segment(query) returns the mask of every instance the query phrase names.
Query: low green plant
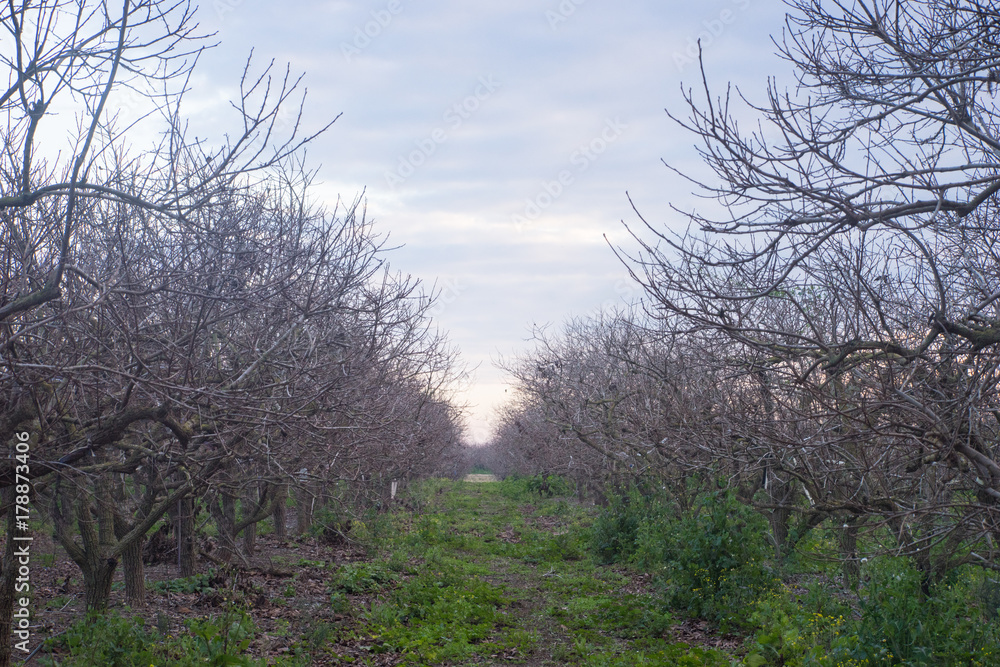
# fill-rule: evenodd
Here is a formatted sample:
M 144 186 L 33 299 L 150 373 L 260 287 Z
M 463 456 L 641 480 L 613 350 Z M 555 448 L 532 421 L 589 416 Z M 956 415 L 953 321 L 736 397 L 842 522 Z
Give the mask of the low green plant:
M 345 593 L 339 591 L 335 591 L 330 595 L 331 608 L 334 613 L 345 615 L 350 614 L 352 607 L 349 599 Z
M 763 517 L 739 501 L 730 490 L 719 490 L 699 495 L 691 511 L 682 514 L 676 525 L 672 543 L 665 549 L 666 560 L 663 572 L 667 602 L 671 608 L 685 611 L 693 616 L 708 619 L 728 630 L 746 625 L 746 610 L 755 602 L 769 592 L 777 589 L 781 582 L 768 561 L 771 552 L 766 541 L 767 525 Z
M 353 526 L 352 519 L 344 512 L 326 506 L 315 509 L 309 531 L 310 535 L 332 545 L 337 545 L 345 542 L 349 539 Z
M 147 629 L 142 617 L 126 618 L 115 612 L 92 614 L 71 626 L 65 633 L 47 641 L 44 652 L 39 655 L 39 664 L 48 666 L 75 667 L 132 667 L 150 665 L 170 665 L 174 667 L 235 667 L 262 667 L 266 665 L 304 665 L 307 658 L 288 657 L 270 661 L 258 661 L 244 655 L 255 632 L 252 620 L 244 611 L 234 608 L 217 617 L 185 621 L 186 631 L 177 635 L 162 634 L 155 628 Z
M 366 615 L 368 627 L 380 650 L 401 652 L 405 664 L 437 664 L 469 657 L 476 645 L 488 639 L 497 621 L 500 608 L 507 603 L 502 589 L 478 578 L 468 578 L 447 567 L 441 571 L 426 571 L 404 583 L 392 595 L 391 601 L 374 605 Z
M 228 611 L 221 618 L 193 619 L 185 622 L 186 627 L 196 642 L 202 656 L 206 658 L 205 663 L 217 667 L 236 665 L 250 665 L 254 663 L 241 655 L 247 650 L 254 633 L 253 621 L 244 611 Z
M 528 478 L 526 482 L 526 486 L 529 492 L 536 494 L 542 497 L 550 497 L 570 495 L 573 491 L 573 483 L 558 475 L 546 474 L 542 474 Z
M 986 611 L 975 605 L 967 572 L 955 571 L 945 580 L 931 587 L 929 593 L 924 594 L 921 574 L 908 558 L 884 558 L 875 558 L 866 568 L 868 584 L 860 595 L 860 618 L 856 623 L 857 646 L 852 650 L 856 660 L 868 659 L 870 663 L 918 665 L 996 664 L 1000 657 L 997 624 L 988 622 Z
M 198 593 L 202 594 L 212 592 L 216 589 L 212 584 L 216 576 L 213 570 L 208 571 L 210 572 L 198 574 L 188 577 L 162 581 L 153 582 L 151 589 L 158 592 L 185 593 Z
M 662 565 L 669 555 L 665 550 L 669 545 L 678 508 L 654 485 L 645 484 L 642 490 L 636 484 L 622 492 L 608 494 L 608 504 L 595 520 L 591 533 L 591 550 L 599 564 L 607 564 L 632 560 L 641 567 L 652 570 Z
M 500 487 L 502 495 L 509 499 L 517 501 L 528 502 L 542 498 L 571 495 L 574 489 L 573 482 L 561 476 L 549 474 L 526 476 L 510 475 L 501 482 Z
M 344 564 L 334 575 L 329 584 L 330 588 L 336 591 L 341 591 L 352 594 L 365 593 L 380 590 L 393 583 L 397 577 L 385 564 L 377 562 L 358 562 Z
M 620 596 L 596 595 L 588 595 L 570 599 L 564 607 L 553 607 L 550 613 L 562 623 L 572 629 L 587 629 L 596 630 L 605 635 L 624 638 L 659 637 L 674 624 L 674 617 L 647 598 L 643 599 L 633 595 Z
M 776 594 L 760 601 L 750 619 L 760 626 L 746 663 L 756 656 L 762 665 L 781 664 L 791 667 L 887 667 L 902 665 L 909 667 L 957 666 L 984 667 L 997 664 L 1000 659 L 1000 628 L 989 619 L 989 608 L 976 601 L 975 593 L 982 580 L 982 574 L 967 569 L 957 571 L 925 593 L 920 573 L 906 557 L 877 557 L 863 568 L 864 582 L 853 605 L 819 583 L 812 584 L 807 595 Z
M 370 557 L 377 556 L 382 548 L 387 545 L 394 533 L 391 514 L 369 509 L 361 520 L 355 520 L 352 525 L 352 536 L 355 542 L 364 549 Z
M 627 560 L 635 553 L 637 536 L 643 523 L 649 516 L 649 506 L 633 488 L 625 494 L 609 494 L 608 504 L 595 520 L 591 532 L 591 549 L 596 561 L 601 564 L 608 564 Z

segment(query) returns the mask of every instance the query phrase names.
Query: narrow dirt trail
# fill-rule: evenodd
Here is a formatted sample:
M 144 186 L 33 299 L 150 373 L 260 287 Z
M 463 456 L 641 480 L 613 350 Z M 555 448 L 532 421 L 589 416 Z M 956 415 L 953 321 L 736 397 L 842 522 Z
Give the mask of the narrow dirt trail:
M 341 573 L 332 586 L 354 609 L 354 624 L 327 648 L 333 662 L 316 664 L 415 665 L 586 665 L 590 666 L 673 665 L 728 667 L 734 656 L 715 650 L 677 642 L 678 621 L 658 604 L 644 575 L 594 564 L 588 553 L 588 529 L 595 511 L 570 499 L 539 497 L 517 482 L 461 482 L 435 481 L 411 491 L 410 510 L 395 513 L 379 558 Z
M 473 483 L 478 483 L 495 482 L 499 481 L 497 477 L 491 474 L 468 474 L 463 479 L 463 481 Z
M 255 667 L 489 665 L 624 667 L 639 665 L 731 667 L 734 655 L 677 640 L 704 641 L 704 634 L 692 633 L 658 603 L 648 576 L 622 568 L 596 565 L 590 555 L 590 528 L 597 511 L 570 498 L 540 496 L 528 480 L 476 481 L 429 480 L 414 485 L 398 497 L 391 510 L 351 521 L 346 535 L 318 526 L 313 534 L 280 540 L 265 535 L 252 567 L 211 568 L 192 577 L 151 582 L 151 605 L 134 613 L 125 609 L 120 589 L 111 596 L 115 611 L 101 640 L 90 631 L 87 642 L 56 641 L 36 662 L 81 667 L 99 664 L 201 664 L 200 654 L 213 664 L 243 664 Z M 57 638 L 83 614 L 83 601 L 67 561 L 39 569 L 38 606 Z M 162 658 L 109 662 L 129 637 L 133 657 L 155 643 Z M 68 594 L 56 591 L 59 585 L 72 587 Z

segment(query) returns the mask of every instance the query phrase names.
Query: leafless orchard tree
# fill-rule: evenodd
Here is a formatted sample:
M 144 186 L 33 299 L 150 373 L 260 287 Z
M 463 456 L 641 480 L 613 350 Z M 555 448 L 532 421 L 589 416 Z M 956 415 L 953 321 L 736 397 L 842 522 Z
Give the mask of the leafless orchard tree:
M 482 462 L 497 475 L 504 477 L 514 474 L 521 475 L 546 474 L 556 471 L 568 471 L 570 467 L 570 457 L 575 456 L 575 460 L 580 459 L 580 446 L 561 433 L 556 426 L 547 420 L 544 405 L 536 398 L 518 390 L 515 395 L 504 404 L 496 416 L 497 421 L 492 438 L 478 455 Z
M 388 271 L 381 242 L 359 203 L 328 211 L 307 206 L 309 177 L 298 162 L 297 150 L 315 135 L 300 137 L 298 121 L 280 137 L 277 111 L 291 103 L 299 82 L 267 69 L 258 76 L 247 67 L 235 105 L 237 130 L 219 147 L 187 136 L 180 110 L 183 91 L 200 47 L 190 9 L 185 3 L 124 2 L 119 13 L 108 6 L 81 1 L 8 5 L 0 21 L 13 37 L 11 51 L 1 53 L 13 76 L 0 100 L 8 120 L 1 177 L 9 187 L 0 199 L 3 300 L 0 306 L 0 383 L 4 404 L 0 435 L 30 432 L 35 496 L 54 521 L 56 537 L 84 573 L 87 607 L 104 608 L 118 563 L 124 563 L 127 596 L 134 605 L 144 602 L 141 544 L 163 514 L 171 513 L 182 573 L 190 575 L 194 564 L 193 515 L 197 499 L 208 505 L 220 528 L 222 561 L 237 553 L 235 537 L 264 518 L 284 507 L 287 486 L 322 471 L 336 478 L 410 474 L 458 439 L 457 415 L 447 390 L 456 372 L 454 353 L 428 323 L 429 299 L 414 280 Z M 0 607 L 0 624 L 9 623 L 13 577 L 13 512 L 8 511 L 8 542 Z M 68 153 L 57 151 L 55 123 L 76 113 L 80 130 Z M 156 120 L 160 141 L 138 153 L 125 136 L 142 136 L 138 125 Z M 113 105 L 126 98 L 146 113 L 134 125 L 122 126 Z M 0 475 L 8 487 L 16 481 L 10 459 Z M 0 647 L 0 664 L 9 664 L 8 645 Z M 243 515 L 235 517 L 236 498 L 244 498 Z
M 944 0 L 857 2 L 843 6 L 793 0 L 781 53 L 798 71 L 798 94 L 785 93 L 772 84 L 766 105 L 749 107 L 761 117 L 760 130 L 745 132 L 736 121 L 735 95 L 713 96 L 706 82 L 703 101 L 688 93 L 690 118 L 677 121 L 701 140 L 701 154 L 718 179 L 695 185 L 724 205 L 718 219 L 691 214 L 691 231 L 676 237 L 649 225 L 633 230 L 642 250 L 627 262 L 661 311 L 682 319 L 689 328 L 723 333 L 741 349 L 733 366 L 745 368 L 741 401 L 758 415 L 737 437 L 746 446 L 746 464 L 763 471 L 774 512 L 806 514 L 806 524 L 830 515 L 843 523 L 845 556 L 850 560 L 858 526 L 878 527 L 886 548 L 913 555 L 929 579 L 964 561 L 997 568 L 994 548 L 1000 516 L 1000 453 L 996 445 L 996 364 L 1000 339 L 995 243 L 997 232 L 995 194 L 999 189 L 996 84 L 1000 79 L 1000 12 L 993 3 Z
M 719 439 L 724 431 L 724 408 L 706 350 L 660 324 L 645 321 L 633 313 L 601 314 L 591 319 L 573 319 L 556 335 L 538 331 L 535 351 L 505 364 L 515 383 L 523 404 L 511 406 L 494 446 L 521 451 L 523 460 L 534 459 L 531 472 L 557 472 L 578 477 L 578 482 L 592 485 L 599 495 L 605 484 L 617 485 L 647 476 L 670 481 L 671 491 L 686 496 L 686 478 L 713 460 L 705 456 L 706 444 Z M 556 435 L 541 436 L 552 429 Z M 546 460 L 547 470 L 537 464 Z
M 219 550 L 207 558 L 226 563 L 237 553 L 236 535 L 272 514 L 280 536 L 288 486 L 300 492 L 299 520 L 307 529 L 311 471 L 324 468 L 342 475 L 350 461 L 360 462 L 353 474 L 384 487 L 386 476 L 406 477 L 418 458 L 427 458 L 444 434 L 425 427 L 441 417 L 455 419 L 439 388 L 451 372 L 453 359 L 440 336 L 429 336 L 423 312 L 431 305 L 412 280 L 386 274 L 380 244 L 356 204 L 340 216 L 302 208 L 302 192 L 272 189 L 262 194 L 234 193 L 225 204 L 201 209 L 188 227 L 131 219 L 117 226 L 105 220 L 82 241 L 79 255 L 91 282 L 68 282 L 51 327 L 60 341 L 74 341 L 64 362 L 34 365 L 71 382 L 52 415 L 46 413 L 40 434 L 70 452 L 88 449 L 79 432 L 89 424 L 116 423 L 121 427 L 105 436 L 99 464 L 76 464 L 70 473 L 59 472 L 51 504 L 60 542 L 84 571 L 89 607 L 104 607 L 119 557 L 124 556 L 127 596 L 140 605 L 144 595 L 140 553 L 143 537 L 160 516 L 176 507 L 174 537 L 186 545 L 180 556 L 182 572 L 193 570 L 192 518 L 195 491 L 217 523 Z M 327 426 L 331 418 L 343 421 L 345 452 L 331 451 Z M 98 300 L 91 293 L 103 279 L 119 284 Z M 158 433 L 145 433 L 139 421 L 154 421 L 162 426 Z M 248 499 L 242 517 L 236 515 L 237 498 Z M 98 530 L 93 541 L 86 536 L 94 515 Z M 116 483 L 104 473 L 133 476 Z M 122 502 L 130 489 L 133 503 Z
M 248 150 L 248 142 L 273 126 L 277 102 L 247 89 L 241 131 L 220 153 L 213 169 L 193 168 L 187 158 L 196 153 L 185 140 L 176 106 L 201 42 L 189 7 L 183 3 L 124 1 L 119 7 L 85 2 L 10 3 L 0 10 L 0 24 L 9 37 L 1 57 L 11 76 L 0 96 L 0 108 L 7 119 L 2 141 L 4 196 L 0 199 L 3 296 L 0 311 L 3 326 L 4 416 L 0 433 L 6 439 L 41 417 L 47 405 L 60 399 L 55 392 L 68 379 L 59 375 L 53 382 L 35 382 L 29 365 L 20 362 L 41 350 L 66 347 L 74 341 L 48 339 L 41 330 L 52 313 L 38 310 L 61 297 L 68 275 L 83 277 L 73 258 L 74 244 L 89 213 L 104 203 L 130 206 L 180 221 L 221 187 L 231 187 L 243 174 L 268 164 Z M 143 156 L 142 179 L 124 182 L 120 175 L 137 172 L 122 130 L 115 128 L 113 96 L 131 89 L 165 120 L 169 129 L 162 143 Z M 10 538 L 15 524 L 9 512 L 8 539 L 0 601 L 0 624 L 9 624 L 12 577 Z M 54 461 L 46 441 L 33 434 L 34 473 L 52 471 Z M 100 447 L 120 424 L 101 424 L 107 431 L 92 432 L 89 441 Z M 296 148 L 295 137 L 272 145 L 278 159 Z M 0 664 L 10 663 L 9 633 L 0 641 Z M 287 81 L 277 95 L 283 100 L 293 92 L 295 82 Z M 13 484 L 13 470 L 8 465 L 2 474 L 6 485 Z M 65 122 L 75 118 L 76 134 Z M 83 455 L 70 453 L 66 465 Z M 149 418 L 130 414 L 122 420 Z M 12 370 L 11 362 L 21 366 L 21 371 Z M 57 138 L 71 136 L 66 145 Z

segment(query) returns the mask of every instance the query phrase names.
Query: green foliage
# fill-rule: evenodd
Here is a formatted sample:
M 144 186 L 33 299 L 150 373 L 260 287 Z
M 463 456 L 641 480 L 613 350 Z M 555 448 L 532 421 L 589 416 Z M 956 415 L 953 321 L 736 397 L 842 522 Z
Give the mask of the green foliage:
M 847 639 L 852 611 L 849 605 L 828 592 L 824 587 L 814 583 L 803 598 L 797 599 L 785 590 L 775 591 L 761 598 L 749 613 L 750 623 L 761 628 L 756 634 L 756 645 L 744 663 L 749 667 L 758 667 L 775 664 L 794 666 L 808 665 L 812 666 L 839 664 L 835 662 L 824 662 L 831 656 L 836 654 Z
M 352 607 L 349 599 L 346 594 L 340 591 L 335 591 L 330 595 L 331 608 L 334 613 L 345 615 L 350 614 Z
M 648 599 L 633 595 L 620 596 L 588 595 L 570 599 L 565 606 L 552 608 L 550 613 L 564 625 L 574 629 L 586 629 L 595 630 L 607 635 L 624 638 L 658 637 L 664 634 L 674 622 L 673 616 L 660 608 Z
M 527 479 L 526 486 L 529 492 L 537 494 L 541 497 L 546 497 L 565 496 L 573 493 L 573 487 L 572 483 L 564 478 L 557 475 L 544 474 L 531 477 Z
M 476 464 L 471 470 L 470 474 L 494 474 L 488 468 L 481 464 Z
M 501 482 L 501 493 L 508 499 L 524 502 L 529 502 L 544 498 L 573 495 L 574 491 L 573 482 L 557 475 L 543 474 L 544 475 L 526 476 L 510 475 Z
M 732 659 L 719 651 L 693 649 L 668 639 L 672 617 L 653 596 L 624 593 L 629 578 L 616 569 L 595 567 L 586 550 L 594 508 L 540 495 L 522 478 L 489 485 L 427 481 L 411 488 L 424 499 L 420 516 L 398 510 L 394 518 L 394 535 L 386 541 L 392 556 L 382 561 L 387 571 L 399 574 L 394 584 L 368 593 L 371 600 L 350 623 L 350 640 L 372 653 L 392 653 L 372 658 L 372 662 L 411 665 L 513 663 L 548 664 L 549 653 L 556 664 L 619 665 L 674 665 L 729 667 Z M 330 602 L 347 606 L 347 593 L 337 590 Z
M 655 486 L 646 485 L 644 494 L 638 486 L 633 485 L 623 493 L 609 495 L 608 504 L 595 520 L 591 534 L 591 549 L 597 561 L 604 564 L 634 560 L 641 567 L 653 569 L 661 565 L 667 558 L 666 551 L 677 510 L 665 495 L 657 492 Z
M 979 576 L 973 587 L 975 597 L 982 609 L 984 614 L 989 621 L 994 622 L 1000 619 L 1000 582 L 995 578 L 995 574 L 987 572 Z
M 684 643 L 678 643 L 647 652 L 622 654 L 611 651 L 592 651 L 588 646 L 574 646 L 574 650 L 570 655 L 575 658 L 572 662 L 583 667 L 633 667 L 637 666 L 660 667 L 730 667 L 731 659 L 720 651 L 698 647 L 690 647 Z
M 808 595 L 797 600 L 788 595 L 774 595 L 759 603 L 751 619 L 760 626 L 750 657 L 757 656 L 767 664 L 782 664 L 791 667 L 885 667 L 904 665 L 908 667 L 953 666 L 983 667 L 996 664 L 1000 658 L 1000 629 L 990 619 L 988 606 L 976 602 L 976 592 L 982 584 L 983 573 L 959 570 L 948 580 L 931 587 L 930 594 L 923 593 L 920 574 L 908 558 L 876 558 L 863 568 L 864 583 L 854 604 L 850 604 L 819 584 L 812 585 Z
M 221 616 L 207 619 L 191 619 L 185 623 L 186 631 L 178 636 L 169 635 L 163 636 L 154 629 L 147 630 L 141 617 L 125 618 L 114 612 L 103 615 L 91 615 L 70 627 L 64 634 L 48 641 L 46 649 L 54 655 L 40 654 L 39 663 L 43 665 L 70 667 L 132 667 L 150 665 L 170 665 L 174 667 L 199 667 L 207 665 L 214 667 L 279 665 L 288 666 L 306 664 L 295 658 L 282 659 L 278 662 L 256 661 L 244 656 L 254 633 L 252 619 L 242 610 L 231 610 Z
M 355 520 L 352 524 L 352 535 L 354 542 L 363 548 L 370 557 L 376 557 L 394 532 L 390 515 L 373 510 L 369 510 L 360 520 Z
M 61 636 L 49 641 L 45 649 L 69 653 L 66 657 L 58 660 L 44 655 L 40 657 L 40 664 L 74 666 L 104 665 L 108 667 L 133 667 L 138 664 L 154 664 L 163 660 L 162 645 L 157 643 L 159 638 L 144 629 L 142 620 L 132 621 L 113 613 L 105 615 L 93 615 L 74 624 Z
M 155 582 L 151 585 L 151 589 L 158 592 L 184 593 L 189 594 L 194 593 L 203 594 L 215 591 L 213 583 L 216 579 L 215 572 L 211 570 L 207 573 L 202 573 L 187 577 Z
M 243 611 L 235 613 L 228 613 L 220 619 L 192 619 L 185 623 L 191 635 L 196 641 L 201 654 L 206 658 L 205 662 L 213 667 L 221 667 L 233 665 L 253 665 L 250 660 L 241 656 L 247 649 L 253 636 L 254 626 L 251 618 Z
M 939 665 L 974 664 L 975 659 L 984 664 L 994 664 L 1000 657 L 996 624 L 988 624 L 982 609 L 976 607 L 971 599 L 969 581 L 963 581 L 959 573 L 953 573 L 949 580 L 933 586 L 928 596 L 923 594 L 921 575 L 908 558 L 879 558 L 866 568 L 870 580 L 861 595 L 861 619 L 856 623 L 857 645 L 853 651 L 855 659 L 867 659 L 874 664 Z M 986 654 L 994 659 L 985 661 Z
M 732 493 L 719 490 L 698 495 L 692 509 L 678 516 L 676 507 L 665 494 L 657 492 L 655 485 L 645 484 L 643 493 L 635 485 L 624 493 L 610 496 L 608 505 L 595 521 L 592 530 L 591 548 L 598 563 L 630 562 L 657 574 L 664 588 L 666 602 L 670 607 L 730 628 L 743 625 L 743 608 L 779 584 L 767 561 L 770 551 L 765 540 L 767 525 L 763 518 L 750 508 L 737 501 Z
M 394 651 L 404 654 L 404 664 L 436 664 L 445 661 L 462 659 L 470 655 L 474 647 L 489 637 L 498 619 L 501 607 L 508 604 L 502 589 L 477 577 L 469 578 L 456 567 L 446 565 L 439 570 L 423 572 L 407 581 L 391 594 L 391 602 L 374 604 L 366 617 L 371 638 L 377 640 L 376 649 L 383 651 Z
M 636 551 L 636 541 L 641 525 L 645 522 L 650 509 L 634 489 L 626 494 L 609 496 L 609 504 L 594 522 L 591 533 L 592 537 L 591 547 L 597 561 L 601 564 L 608 564 L 628 560 Z
M 378 591 L 390 585 L 396 580 L 396 576 L 385 564 L 377 562 L 359 562 L 344 564 L 334 575 L 328 584 L 333 591 L 341 591 L 351 594 L 357 594 Z
M 767 526 L 763 517 L 738 501 L 730 491 L 716 491 L 700 495 L 692 511 L 682 514 L 673 534 L 673 542 L 666 551 L 666 598 L 671 607 L 720 624 L 724 629 L 745 625 L 745 609 L 781 583 L 766 560 L 770 553 L 766 540 Z
M 309 529 L 309 534 L 322 540 L 328 544 L 335 545 L 342 544 L 348 540 L 352 529 L 352 520 L 346 513 L 329 507 L 320 507 L 315 510 L 312 523 Z

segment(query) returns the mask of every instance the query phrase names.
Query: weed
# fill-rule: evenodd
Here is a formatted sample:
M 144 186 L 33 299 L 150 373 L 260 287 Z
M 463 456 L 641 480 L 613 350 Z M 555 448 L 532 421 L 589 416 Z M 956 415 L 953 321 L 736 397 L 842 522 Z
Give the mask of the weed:
M 213 571 L 207 573 L 197 574 L 192 576 L 170 580 L 154 582 L 151 586 L 152 590 L 163 593 L 169 592 L 174 593 L 196 593 L 203 594 L 215 591 L 215 586 L 217 579 Z
M 241 610 L 231 609 L 217 618 L 193 619 L 185 622 L 186 632 L 177 636 L 157 634 L 146 629 L 142 617 L 126 618 L 114 612 L 103 615 L 91 615 L 72 626 L 61 636 L 48 640 L 46 647 L 48 651 L 60 651 L 58 662 L 50 655 L 39 655 L 39 662 L 43 665 L 69 667 L 89 667 L 95 665 L 110 667 L 129 667 L 166 664 L 176 667 L 192 667 L 205 665 L 254 667 L 269 664 L 288 666 L 305 664 L 296 658 L 281 659 L 277 662 L 255 661 L 243 656 L 254 634 L 254 626 L 249 616 Z
M 759 602 L 751 619 L 761 627 L 755 638 L 755 647 L 748 659 L 758 656 L 762 664 L 783 664 L 792 667 L 837 667 L 905 665 L 909 667 L 970 665 L 980 667 L 997 664 L 1000 635 L 996 624 L 988 621 L 989 609 L 975 603 L 974 592 L 982 574 L 959 570 L 948 580 L 931 587 L 929 594 L 923 592 L 920 573 L 909 559 L 902 557 L 878 557 L 863 569 L 867 583 L 861 588 L 856 606 L 841 601 L 820 583 L 812 584 L 807 595 L 794 598 L 787 594 L 774 594 Z
M 333 590 L 337 590 L 352 594 L 364 593 L 379 590 L 392 583 L 396 580 L 396 575 L 392 572 L 382 563 L 371 563 L 360 562 L 344 564 L 335 574 L 329 585 Z

